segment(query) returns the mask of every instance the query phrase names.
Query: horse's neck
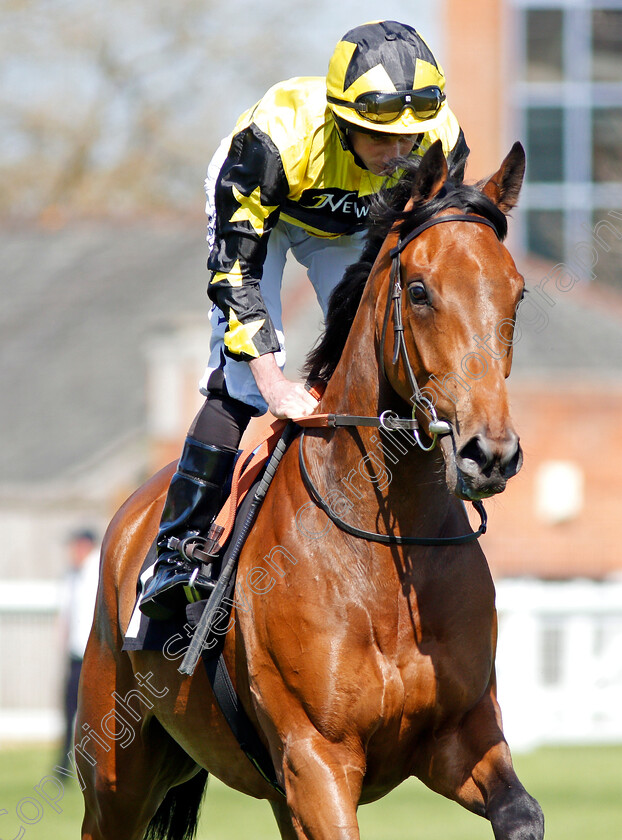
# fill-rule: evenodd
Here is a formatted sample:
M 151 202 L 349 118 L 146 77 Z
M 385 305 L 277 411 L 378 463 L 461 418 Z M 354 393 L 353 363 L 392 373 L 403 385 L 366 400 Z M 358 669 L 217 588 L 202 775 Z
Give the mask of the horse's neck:
M 411 528 L 422 509 L 434 504 L 438 527 L 442 525 L 448 509 L 448 492 L 443 477 L 442 457 L 437 449 L 434 453 L 423 453 L 416 445 L 410 432 L 387 434 L 374 427 L 359 427 L 355 429 L 337 429 L 328 438 L 324 435 L 311 443 L 310 455 L 317 454 L 317 469 L 336 480 L 340 489 L 346 488 L 356 495 L 356 503 L 360 513 L 366 505 L 368 525 L 377 519 L 380 496 L 405 528 Z M 410 416 L 409 408 L 392 390 L 379 369 L 376 353 L 375 308 L 370 301 L 363 300 L 356 317 L 339 363 L 327 386 L 321 405 L 322 412 L 376 417 L 387 408 L 395 410 L 402 416 Z
M 375 414 L 380 400 L 381 382 L 375 354 L 375 332 L 374 308 L 368 299 L 369 289 L 363 295 L 358 311 L 351 328 L 340 360 L 326 388 L 322 401 L 322 411 L 343 414 Z

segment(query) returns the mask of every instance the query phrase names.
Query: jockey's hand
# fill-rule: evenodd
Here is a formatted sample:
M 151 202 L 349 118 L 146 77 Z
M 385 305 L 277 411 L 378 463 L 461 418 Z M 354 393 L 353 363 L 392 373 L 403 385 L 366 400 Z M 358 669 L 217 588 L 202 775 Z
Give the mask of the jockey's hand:
M 290 381 L 285 377 L 275 361 L 274 354 L 269 353 L 250 361 L 249 365 L 261 394 L 268 404 L 269 411 L 277 418 L 289 419 L 311 415 L 318 403 L 301 384 Z

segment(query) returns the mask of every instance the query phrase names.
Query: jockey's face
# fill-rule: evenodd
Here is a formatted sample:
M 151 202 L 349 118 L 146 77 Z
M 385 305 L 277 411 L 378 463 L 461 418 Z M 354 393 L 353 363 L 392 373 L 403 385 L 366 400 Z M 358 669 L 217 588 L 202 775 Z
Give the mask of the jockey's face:
M 369 170 L 376 175 L 388 174 L 387 165 L 392 159 L 408 155 L 413 150 L 417 135 L 400 135 L 377 132 L 364 133 L 351 129 L 349 133 L 353 149 Z

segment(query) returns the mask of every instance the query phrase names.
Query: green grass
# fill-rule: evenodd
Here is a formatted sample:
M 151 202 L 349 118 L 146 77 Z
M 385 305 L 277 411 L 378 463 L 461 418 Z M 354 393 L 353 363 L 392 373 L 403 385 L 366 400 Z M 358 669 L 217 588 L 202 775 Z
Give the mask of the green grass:
M 622 840 L 622 746 L 608 747 L 547 748 L 515 757 L 515 765 L 522 782 L 540 802 L 546 815 L 546 840 Z M 59 803 L 62 813 L 55 812 L 49 804 L 43 804 L 35 789 L 53 765 L 54 753 L 50 748 L 28 748 L 0 751 L 0 838 L 17 838 L 23 825 L 22 840 L 77 840 L 80 836 L 82 801 L 77 782 L 64 779 L 64 796 Z M 428 790 L 415 780 L 410 780 L 380 802 L 361 807 L 359 814 L 362 840 L 486 840 L 494 840 L 488 823 Z M 278 834 L 269 806 L 238 794 L 212 778 L 206 798 L 197 840 L 276 840 Z

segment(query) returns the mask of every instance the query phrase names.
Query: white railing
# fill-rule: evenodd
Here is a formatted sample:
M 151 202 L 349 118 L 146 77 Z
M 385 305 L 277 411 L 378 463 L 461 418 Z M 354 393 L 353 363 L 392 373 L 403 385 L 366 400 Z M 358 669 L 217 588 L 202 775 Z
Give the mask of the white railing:
M 499 641 L 497 661 L 498 694 L 503 713 L 505 733 L 511 746 L 520 749 L 546 743 L 585 743 L 622 742 L 622 582 L 599 583 L 585 580 L 552 583 L 534 580 L 504 580 L 497 585 L 497 604 L 499 615 Z
M 526 749 L 539 744 L 622 742 L 622 583 L 598 583 L 582 580 L 554 583 L 531 580 L 505 580 L 497 583 L 497 604 L 499 615 L 499 641 L 497 661 L 498 690 L 507 738 L 514 749 Z M 0 582 L 0 741 L 55 738 L 60 734 L 63 663 L 58 626 L 59 586 L 51 582 Z
M 62 726 L 61 702 L 64 664 L 61 647 L 61 637 L 59 624 L 60 588 L 57 583 L 31 580 L 18 581 L 0 581 L 0 742 L 35 740 L 49 740 L 59 736 Z

